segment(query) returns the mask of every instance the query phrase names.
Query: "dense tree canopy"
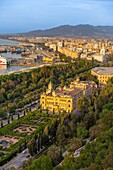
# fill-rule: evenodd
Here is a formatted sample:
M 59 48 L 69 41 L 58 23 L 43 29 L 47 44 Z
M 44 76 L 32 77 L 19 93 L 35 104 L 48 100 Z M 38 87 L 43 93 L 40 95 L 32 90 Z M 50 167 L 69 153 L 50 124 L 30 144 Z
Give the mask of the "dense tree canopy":
M 67 147 L 68 149 L 69 155 L 66 156 L 63 161 L 60 165 L 53 168 L 56 170 L 80 170 L 78 169 L 85 170 L 101 170 L 105 169 L 108 170 L 113 169 L 113 115 L 113 79 L 111 79 L 105 87 L 100 90 L 96 93 L 92 94 L 92 97 L 88 99 L 86 98 L 80 99 L 80 101 L 78 101 L 78 106 L 79 114 L 67 114 L 65 113 L 61 115 L 61 117 L 50 126 L 54 129 L 50 136 L 55 136 L 54 144 L 56 144 L 56 146 L 50 147 L 48 154 L 52 162 L 56 157 L 56 161 L 58 157 L 59 159 L 58 147 L 59 149 L 60 147 L 63 154 Z M 86 149 L 81 150 L 80 155 L 78 158 L 74 158 L 73 155 L 75 150 L 79 148 L 85 144 L 87 137 L 91 140 L 84 148 Z M 47 128 L 46 126 L 45 130 L 46 134 L 50 133 L 49 127 Z M 55 166 L 55 164 L 51 165 Z
M 14 74 L 2 76 L 0 76 L 0 117 L 3 117 L 8 111 L 10 112 L 14 112 L 16 108 L 21 108 L 27 104 L 30 103 L 38 98 L 39 98 L 41 92 L 45 91 L 46 88 L 50 80 L 51 80 L 55 87 L 60 84 L 63 86 L 68 83 L 81 73 L 85 73 L 84 72 L 89 70 L 93 67 L 97 65 L 97 64 L 94 65 L 91 61 L 81 60 L 76 59 L 74 63 L 65 64 L 61 65 L 51 66 L 44 66 L 44 67 L 32 70 L 30 72 L 26 72 L 18 74 Z

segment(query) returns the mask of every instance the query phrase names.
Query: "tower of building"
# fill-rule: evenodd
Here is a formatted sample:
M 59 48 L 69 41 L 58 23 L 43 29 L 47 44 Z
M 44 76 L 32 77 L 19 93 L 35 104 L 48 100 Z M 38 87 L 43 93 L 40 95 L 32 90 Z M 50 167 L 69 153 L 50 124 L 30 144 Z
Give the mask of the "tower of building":
M 106 51 L 104 47 L 100 50 L 100 55 L 105 55 L 106 53 Z
M 46 94 L 52 93 L 53 87 L 52 83 L 51 82 L 50 80 L 50 84 L 49 82 L 48 87 L 46 91 Z

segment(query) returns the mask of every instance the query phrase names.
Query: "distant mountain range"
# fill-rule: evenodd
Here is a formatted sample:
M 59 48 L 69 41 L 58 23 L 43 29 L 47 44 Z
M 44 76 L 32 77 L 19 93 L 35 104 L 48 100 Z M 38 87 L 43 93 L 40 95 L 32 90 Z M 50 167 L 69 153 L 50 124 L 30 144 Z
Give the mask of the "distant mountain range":
M 88 25 L 77 25 L 75 26 L 65 25 L 53 28 L 44 30 L 36 30 L 25 33 L 16 34 L 16 35 L 21 36 L 25 36 L 30 37 L 32 36 L 37 37 L 35 36 L 40 37 L 80 37 L 78 38 L 87 37 L 94 37 L 109 38 L 113 38 L 113 26 L 94 26 L 90 25 L 86 24 Z M 15 35 L 14 33 L 13 35 Z
M 99 37 L 110 38 L 112 37 L 113 39 L 113 26 L 100 26 L 84 25 L 80 25 L 72 26 L 68 25 L 65 25 L 61 26 L 49 29 L 43 30 L 37 30 L 29 32 L 28 32 L 22 35 L 31 36 L 48 37 Z

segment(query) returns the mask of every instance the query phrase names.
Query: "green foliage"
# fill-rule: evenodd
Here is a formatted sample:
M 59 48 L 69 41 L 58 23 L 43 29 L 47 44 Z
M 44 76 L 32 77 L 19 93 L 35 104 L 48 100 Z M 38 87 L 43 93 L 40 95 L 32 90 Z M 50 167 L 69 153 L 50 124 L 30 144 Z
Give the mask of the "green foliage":
M 78 126 L 77 129 L 77 137 L 82 139 L 86 139 L 84 138 L 88 137 L 88 130 L 84 127 Z
M 53 170 L 51 159 L 47 156 L 43 156 L 38 159 L 36 159 L 30 167 L 26 168 L 26 170 Z
M 37 148 L 39 151 L 43 144 L 45 147 L 48 142 L 57 144 L 57 146 L 49 149 L 48 154 L 51 158 L 44 156 L 34 161 L 33 164 L 26 168 L 28 170 L 42 170 L 53 169 L 51 164 L 57 165 L 62 159 L 60 150 L 64 150 L 66 145 L 70 144 L 70 140 L 73 138 L 80 138 L 74 141 L 72 151 L 82 145 L 82 139 L 86 138 L 89 131 L 92 133 L 91 129 L 93 125 L 97 127 L 100 126 L 99 133 L 106 129 L 107 130 L 112 127 L 113 117 L 110 111 L 105 118 L 105 114 L 102 115 L 100 122 L 98 122 L 99 114 L 103 112 L 103 108 L 108 100 L 112 104 L 113 96 L 113 89 L 111 83 L 108 87 L 110 90 L 103 89 L 98 97 L 94 94 L 91 99 L 84 98 L 79 101 L 78 106 L 79 111 L 81 116 L 63 113 L 59 119 L 57 115 L 42 114 L 38 111 L 31 113 L 30 111 L 27 116 L 4 127 L 0 131 L 1 134 L 7 134 L 22 137 L 20 141 L 9 148 L 9 151 L 13 150 L 17 147 L 19 152 L 21 146 L 29 140 L 28 147 L 31 154 L 35 156 Z M 55 88 L 59 83 L 63 86 L 71 81 L 75 78 L 79 76 L 82 80 L 94 80 L 96 81 L 94 77 L 90 75 L 87 71 L 98 65 L 90 61 L 82 60 L 77 59 L 73 64 L 69 59 L 69 64 L 53 66 L 51 67 L 45 66 L 41 68 L 35 69 L 29 72 L 25 73 L 8 75 L 4 76 L 0 76 L 2 82 L 0 92 L 0 109 L 1 107 L 0 113 L 5 113 L 0 115 L 0 116 L 4 116 L 8 111 L 12 112 L 16 109 L 22 107 L 36 99 L 39 98 L 40 94 L 45 90 L 50 80 L 55 84 Z M 84 150 L 81 155 L 77 160 L 77 164 L 72 157 L 67 159 L 67 160 L 61 168 L 63 169 L 76 169 L 88 167 L 95 167 L 96 162 L 101 163 L 102 167 L 108 160 L 106 158 L 105 162 L 101 162 L 101 155 L 104 161 L 106 153 L 105 147 L 112 149 L 112 145 L 110 141 L 109 147 L 106 142 L 105 145 L 98 145 L 100 150 L 103 150 L 99 153 L 97 153 L 97 150 L 93 152 L 90 145 L 87 146 L 86 151 L 89 149 L 89 153 L 84 153 Z M 37 125 L 37 129 L 30 136 L 26 136 L 26 134 L 19 134 L 13 131 L 13 128 L 21 124 Z M 2 161 L 2 163 L 12 158 L 13 153 L 10 157 L 10 154 L 7 160 L 5 157 Z M 38 135 L 40 135 L 40 139 L 38 143 L 36 148 L 36 140 Z M 108 153 L 109 157 L 107 158 L 111 159 L 112 155 Z M 33 120 L 41 120 L 38 123 Z M 108 123 L 105 121 L 108 117 Z M 97 133 L 91 135 L 94 137 Z M 93 165 L 93 157 L 95 161 Z M 54 119 L 51 122 L 50 118 Z M 94 145 L 93 147 L 98 147 Z M 96 158 L 95 153 L 97 156 Z
M 82 146 L 83 141 L 79 138 L 74 137 L 71 141 L 71 146 L 70 150 L 73 152 L 78 149 Z
M 12 152 L 5 157 L 0 160 L 0 166 L 4 165 L 4 164 L 15 156 L 16 156 L 17 152 L 17 150 L 13 150 Z
M 79 169 L 90 170 L 94 170 L 113 169 L 113 146 L 112 142 L 113 138 L 113 103 L 112 105 L 113 99 L 113 80 L 111 80 L 108 84 L 107 86 L 106 86 L 97 93 L 94 93 L 90 99 L 90 100 L 84 98 L 79 100 L 78 103 L 78 108 L 80 112 L 80 116 L 79 123 L 77 123 L 77 127 L 75 129 L 76 133 L 75 134 L 78 138 L 78 139 L 82 138 L 82 139 L 86 138 L 88 134 L 89 134 L 92 141 L 84 147 L 86 148 L 82 150 L 81 149 L 80 155 L 79 157 L 74 159 L 69 157 L 68 155 L 66 159 L 64 159 L 62 166 L 57 167 L 59 170 L 66 169 L 66 170 L 70 169 L 74 169 L 79 170 Z M 76 150 L 76 144 L 78 145 L 79 143 L 75 141 L 70 145 L 74 144 L 75 149 L 74 147 L 73 151 Z M 62 124 L 64 125 L 63 130 L 65 133 L 65 128 L 66 124 Z M 63 121 L 64 123 L 64 118 Z M 70 160 L 69 162 L 67 161 Z
M 103 109 L 112 110 L 113 112 L 113 104 L 111 103 L 104 105 Z
M 65 159 L 65 164 L 64 164 L 60 167 L 59 165 L 59 170 L 75 170 L 76 168 L 74 164 L 74 159 L 71 157 L 69 157 Z M 56 168 L 56 170 L 57 170 L 57 169 Z
M 31 70 L 30 72 L 22 73 L 18 74 L 14 74 L 2 76 L 0 76 L 1 85 L 0 94 L 0 108 L 2 108 L 0 112 L 0 117 L 6 116 L 6 114 L 9 110 L 9 112 L 14 112 L 16 108 L 21 108 L 26 105 L 39 98 L 41 92 L 45 91 L 46 88 L 50 80 L 55 84 L 55 86 L 59 84 L 63 85 L 67 84 L 70 80 L 77 76 L 81 73 L 83 73 L 87 71 L 96 66 L 97 66 L 97 63 L 93 64 L 92 63 L 91 61 L 83 60 L 76 59 L 75 62 L 71 63 L 70 58 L 65 58 L 65 60 L 69 60 L 69 64 L 58 65 L 49 67 L 50 66 L 45 66 L 41 68 Z
M 12 167 L 7 170 L 18 170 L 14 167 Z
M 3 149 L 1 145 L 1 147 L 0 149 L 2 150 L 10 152 L 9 154 L 5 155 L 2 154 L 1 157 L 0 164 L 2 165 L 7 162 L 7 160 L 13 159 L 12 158 L 14 155 L 15 157 L 15 152 L 20 152 L 26 148 L 27 141 L 28 143 L 28 147 L 30 151 L 31 155 L 35 155 L 37 152 L 37 148 L 35 144 L 36 137 L 39 133 L 43 131 L 45 127 L 49 125 L 51 121 L 52 116 L 54 121 L 55 117 L 57 120 L 58 115 L 50 115 L 43 113 L 38 112 L 40 111 L 33 111 L 35 112 L 30 112 L 24 117 L 18 120 L 13 120 L 13 122 L 12 123 L 7 125 L 0 129 L 0 133 L 1 135 L 5 135 L 18 136 L 19 141 L 16 143 L 10 146 L 9 148 L 5 148 Z M 21 124 L 30 125 L 35 125 L 36 130 L 29 135 L 31 136 L 25 134 L 19 133 L 13 130 L 19 126 L 23 125 Z M 36 125 L 36 122 L 32 120 L 36 120 L 36 118 L 39 122 L 40 119 L 40 123 L 37 123 L 37 127 Z M 43 143 L 43 147 L 45 144 L 47 143 Z M 42 137 L 43 136 L 39 137 L 42 138 Z M 39 146 L 42 147 L 42 145 Z M 32 137 L 32 141 L 31 139 Z M 0 152 L 1 154 L 2 152 Z
M 28 149 L 31 156 L 32 156 L 36 155 L 37 151 L 36 143 L 35 139 L 32 139 L 28 142 L 27 147 Z
M 60 147 L 54 145 L 52 146 L 48 149 L 47 155 L 51 158 L 53 166 L 59 165 L 57 164 L 60 163 L 62 159 L 62 153 Z

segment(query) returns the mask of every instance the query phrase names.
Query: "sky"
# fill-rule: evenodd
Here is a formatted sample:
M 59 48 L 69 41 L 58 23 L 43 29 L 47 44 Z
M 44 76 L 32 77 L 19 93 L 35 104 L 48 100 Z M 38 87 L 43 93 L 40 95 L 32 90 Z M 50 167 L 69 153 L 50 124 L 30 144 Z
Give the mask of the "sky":
M 62 25 L 76 25 L 80 24 L 101 25 L 112 25 L 113 27 L 113 0 L 0 0 L 0 34 L 3 33 L 15 33 L 26 32 L 34 30 L 42 29 L 46 29 L 59 26 Z

